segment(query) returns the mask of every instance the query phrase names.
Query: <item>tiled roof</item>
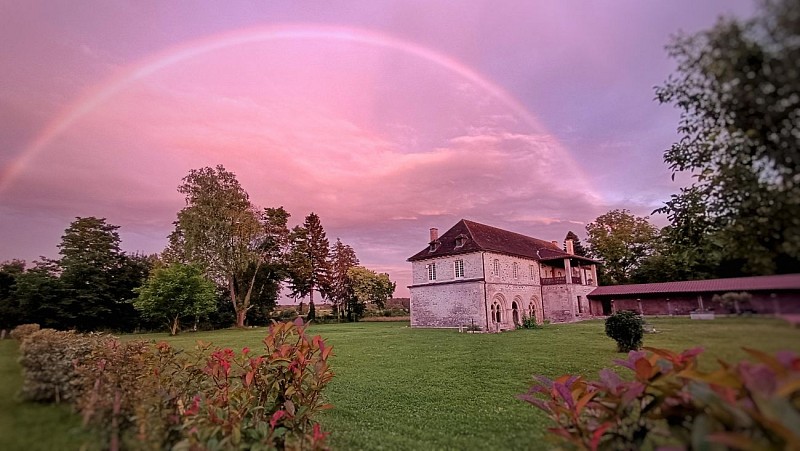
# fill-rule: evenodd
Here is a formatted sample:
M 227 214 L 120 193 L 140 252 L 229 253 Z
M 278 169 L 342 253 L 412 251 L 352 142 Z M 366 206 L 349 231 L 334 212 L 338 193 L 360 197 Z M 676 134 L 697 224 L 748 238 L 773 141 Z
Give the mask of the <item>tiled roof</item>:
M 693 293 L 709 292 L 754 291 L 775 291 L 800 290 L 800 274 L 779 275 L 733 278 L 658 283 L 605 286 L 599 287 L 589 293 L 588 297 L 646 294 Z
M 570 256 L 566 252 L 551 242 L 530 237 L 524 235 L 471 221 L 462 219 L 455 225 L 438 238 L 436 248 L 432 253 L 429 246 L 408 259 L 408 261 L 413 261 L 481 251 L 493 252 L 537 260 L 562 259 Z M 460 236 L 464 237 L 464 244 L 456 248 L 456 239 Z M 583 260 L 589 259 L 572 255 L 571 257 Z

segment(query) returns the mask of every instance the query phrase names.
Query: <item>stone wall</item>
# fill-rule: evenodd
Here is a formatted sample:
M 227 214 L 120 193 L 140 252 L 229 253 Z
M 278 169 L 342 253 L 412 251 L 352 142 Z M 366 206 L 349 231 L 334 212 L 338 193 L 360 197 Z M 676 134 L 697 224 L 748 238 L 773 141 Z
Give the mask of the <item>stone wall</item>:
M 483 288 L 483 283 L 479 281 L 467 282 L 443 283 L 412 287 L 410 306 L 412 327 L 432 327 L 441 328 L 467 326 L 474 324 L 486 331 L 486 318 Z

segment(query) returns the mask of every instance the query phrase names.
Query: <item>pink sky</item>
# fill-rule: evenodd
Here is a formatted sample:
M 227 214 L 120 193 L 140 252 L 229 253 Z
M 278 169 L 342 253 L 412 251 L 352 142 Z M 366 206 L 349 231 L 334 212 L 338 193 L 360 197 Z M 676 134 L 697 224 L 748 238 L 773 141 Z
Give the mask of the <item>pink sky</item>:
M 672 33 L 708 28 L 720 14 L 748 15 L 752 9 L 751 1 L 594 2 L 368 1 L 332 5 L 300 2 L 104 2 L 34 1 L 0 3 L 0 225 L 0 259 L 56 257 L 61 234 L 75 216 L 98 216 L 120 226 L 124 250 L 150 253 L 162 250 L 182 199 L 175 189 L 189 169 L 222 164 L 234 172 L 257 206 L 284 206 L 298 224 L 311 210 L 319 214 L 332 242 L 338 237 L 353 246 L 364 265 L 389 274 L 398 284 L 397 296 L 407 296 L 411 266 L 404 260 L 425 246 L 430 226 L 445 231 L 462 217 L 550 240 L 562 240 L 569 229 L 584 237 L 586 224 L 612 207 L 647 215 L 678 189 L 660 156 L 676 138 L 677 112 L 653 101 L 655 87 L 674 69 L 663 49 Z

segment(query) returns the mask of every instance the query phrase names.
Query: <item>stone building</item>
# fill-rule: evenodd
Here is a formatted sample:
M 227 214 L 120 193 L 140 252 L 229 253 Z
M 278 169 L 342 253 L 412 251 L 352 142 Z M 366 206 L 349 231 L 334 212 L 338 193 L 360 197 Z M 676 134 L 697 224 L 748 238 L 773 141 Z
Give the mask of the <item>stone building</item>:
M 546 320 L 553 322 L 568 322 L 593 315 L 587 296 L 597 285 L 596 261 L 572 253 L 572 241 L 567 241 L 567 251 L 562 250 L 558 242 L 549 242 L 467 220 L 462 220 L 440 236 L 435 228 L 430 230 L 430 240 L 427 247 L 408 259 L 412 264 L 412 284 L 410 288 L 411 327 L 446 327 L 477 326 L 482 330 L 495 331 L 512 329 L 526 317 L 535 318 L 538 324 Z

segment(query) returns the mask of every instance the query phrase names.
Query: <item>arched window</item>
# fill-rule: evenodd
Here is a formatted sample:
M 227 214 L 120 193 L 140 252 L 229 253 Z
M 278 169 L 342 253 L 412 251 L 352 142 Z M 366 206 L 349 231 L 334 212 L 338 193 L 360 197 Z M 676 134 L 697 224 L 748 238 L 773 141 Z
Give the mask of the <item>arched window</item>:
M 519 311 L 517 302 L 515 301 L 516 302 L 512 302 L 512 315 L 513 321 L 515 326 L 520 324 Z
M 502 310 L 500 305 L 499 302 L 495 301 L 492 305 L 491 309 L 492 319 L 493 322 L 498 323 L 502 322 L 501 310 Z

